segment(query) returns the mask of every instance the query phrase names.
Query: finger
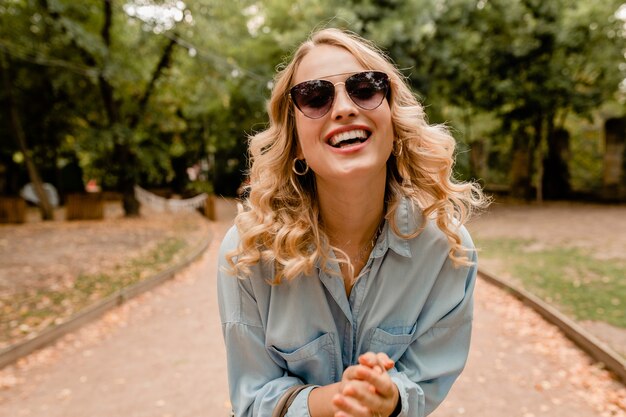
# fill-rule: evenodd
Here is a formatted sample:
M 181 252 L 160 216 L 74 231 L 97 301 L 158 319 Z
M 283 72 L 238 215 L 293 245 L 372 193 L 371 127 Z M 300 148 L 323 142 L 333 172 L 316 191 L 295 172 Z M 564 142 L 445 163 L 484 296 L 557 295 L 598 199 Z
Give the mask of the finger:
M 394 365 L 394 362 L 390 359 L 386 353 L 382 352 L 376 353 L 371 352 L 367 352 L 359 356 L 358 360 L 361 365 L 367 366 L 373 368 L 378 366 L 384 371 L 391 369 Z
M 388 397 L 393 396 L 394 392 L 394 384 L 389 374 L 385 372 L 381 374 L 375 371 L 376 370 L 369 369 L 369 373 L 364 371 L 359 372 L 360 380 L 366 382 L 370 384 L 374 387 L 377 393 L 384 397 Z
M 369 368 L 373 370 L 379 374 L 386 372 L 383 366 L 378 361 L 378 359 L 375 354 L 366 354 L 359 357 L 359 361 L 361 365 Z
M 353 417 L 353 416 L 343 411 L 339 410 L 334 412 L 333 417 Z
M 349 368 L 344 371 L 344 374 L 341 380 L 345 383 L 353 381 L 366 381 L 372 384 L 380 377 L 388 374 L 381 367 L 377 365 L 372 368 L 365 366 L 361 365 L 357 365 Z
M 395 409 L 396 405 L 399 400 L 399 393 L 395 385 L 388 374 L 385 374 L 383 379 L 388 379 L 389 383 L 388 388 L 382 388 L 378 390 L 372 385 L 364 381 L 352 382 L 344 389 L 343 394 L 347 397 L 357 400 L 359 404 L 367 408 L 370 412 L 378 410 L 386 410 L 387 414 L 391 410 Z
M 348 416 L 353 417 L 368 417 L 369 409 L 363 405 L 359 403 L 359 401 L 352 397 L 340 394 L 336 394 L 332 400 L 333 406 L 337 409 L 336 416 L 338 412 Z
M 344 395 L 349 396 L 355 398 L 363 398 L 369 396 L 376 395 L 376 389 L 371 383 L 360 380 L 352 380 L 346 383 L 341 392 Z
M 383 405 L 385 398 L 379 394 L 374 386 L 367 382 L 361 381 L 354 381 L 345 387 L 342 393 L 345 396 L 357 400 L 362 405 L 368 408 L 369 410 L 380 409 Z
M 393 360 L 391 360 L 387 354 L 383 352 L 380 352 L 376 354 L 378 361 L 379 364 L 386 370 L 392 369 L 395 364 Z
M 372 372 L 372 368 L 362 365 L 354 365 L 347 367 L 342 376 L 342 381 L 357 380 L 361 380 L 367 377 Z
M 367 352 L 359 356 L 358 361 L 361 365 L 366 366 L 372 368 L 377 365 L 379 365 L 377 355 L 373 352 Z

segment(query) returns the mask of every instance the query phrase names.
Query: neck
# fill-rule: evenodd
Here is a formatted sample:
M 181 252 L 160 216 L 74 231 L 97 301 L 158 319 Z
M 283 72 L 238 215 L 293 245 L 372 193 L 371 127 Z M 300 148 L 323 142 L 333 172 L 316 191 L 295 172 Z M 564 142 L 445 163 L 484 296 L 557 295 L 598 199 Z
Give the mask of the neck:
M 353 184 L 349 187 L 331 184 L 318 184 L 318 192 L 321 218 L 326 232 L 333 245 L 350 252 L 357 251 L 370 243 L 381 223 L 384 216 L 385 178 L 381 178 L 374 181 L 364 181 L 360 187 Z

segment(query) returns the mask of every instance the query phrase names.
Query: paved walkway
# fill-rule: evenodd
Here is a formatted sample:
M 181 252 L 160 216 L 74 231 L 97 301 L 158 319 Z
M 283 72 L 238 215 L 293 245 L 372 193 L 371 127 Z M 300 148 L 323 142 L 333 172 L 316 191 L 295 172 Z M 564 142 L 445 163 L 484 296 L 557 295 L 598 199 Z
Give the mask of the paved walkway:
M 204 256 L 176 278 L 120 307 L 103 318 L 64 338 L 57 344 L 34 354 L 19 363 L 0 372 L 0 415 L 10 417 L 26 416 L 49 417 L 214 417 L 225 417 L 229 408 L 225 367 L 225 353 L 221 335 L 215 290 L 216 255 L 221 237 L 230 224 L 232 205 L 219 201 L 218 220 L 213 226 L 215 238 Z M 496 417 L 566 417 L 626 416 L 626 412 L 617 406 L 621 401 L 626 410 L 626 395 L 624 387 L 614 382 L 553 328 L 528 309 L 501 291 L 481 282 L 477 287 L 476 320 L 473 344 L 467 369 L 447 400 L 433 415 L 437 417 L 465 416 Z

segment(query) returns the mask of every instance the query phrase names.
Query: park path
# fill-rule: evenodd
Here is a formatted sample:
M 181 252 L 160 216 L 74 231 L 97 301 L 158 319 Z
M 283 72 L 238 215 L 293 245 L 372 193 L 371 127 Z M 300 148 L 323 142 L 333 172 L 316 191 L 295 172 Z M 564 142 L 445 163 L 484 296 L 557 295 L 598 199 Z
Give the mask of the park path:
M 0 416 L 73 417 L 123 416 L 128 417 L 225 417 L 229 409 L 224 347 L 222 341 L 215 288 L 216 257 L 221 237 L 230 224 L 234 210 L 232 202 L 218 201 L 218 221 L 212 224 L 213 240 L 204 256 L 172 280 L 152 291 L 130 301 L 75 333 L 68 335 L 55 345 L 30 355 L 19 363 L 0 371 Z M 626 416 L 617 404 L 626 401 L 625 387 L 613 381 L 555 329 L 526 307 L 499 289 L 479 281 L 476 291 L 476 316 L 472 347 L 467 368 L 445 402 L 432 416 L 439 417 L 466 416 L 495 417 L 583 417 Z

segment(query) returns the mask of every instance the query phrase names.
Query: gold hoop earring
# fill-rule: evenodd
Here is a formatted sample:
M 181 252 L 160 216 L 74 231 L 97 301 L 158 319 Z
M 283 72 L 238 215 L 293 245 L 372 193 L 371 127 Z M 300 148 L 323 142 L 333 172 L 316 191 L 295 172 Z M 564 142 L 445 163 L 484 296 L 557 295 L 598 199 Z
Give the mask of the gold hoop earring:
M 293 162 L 292 169 L 295 174 L 299 176 L 303 176 L 307 174 L 309 171 L 309 167 L 305 159 L 301 160 L 294 158 Z M 297 168 L 298 162 L 301 166 L 302 164 L 305 166 L 304 170 L 298 170 L 298 166 Z
M 393 147 L 392 152 L 396 158 L 400 157 L 402 155 L 403 149 L 403 144 L 402 140 L 398 139 L 399 140 L 395 141 Z M 396 147 L 396 144 L 398 144 L 398 147 Z

